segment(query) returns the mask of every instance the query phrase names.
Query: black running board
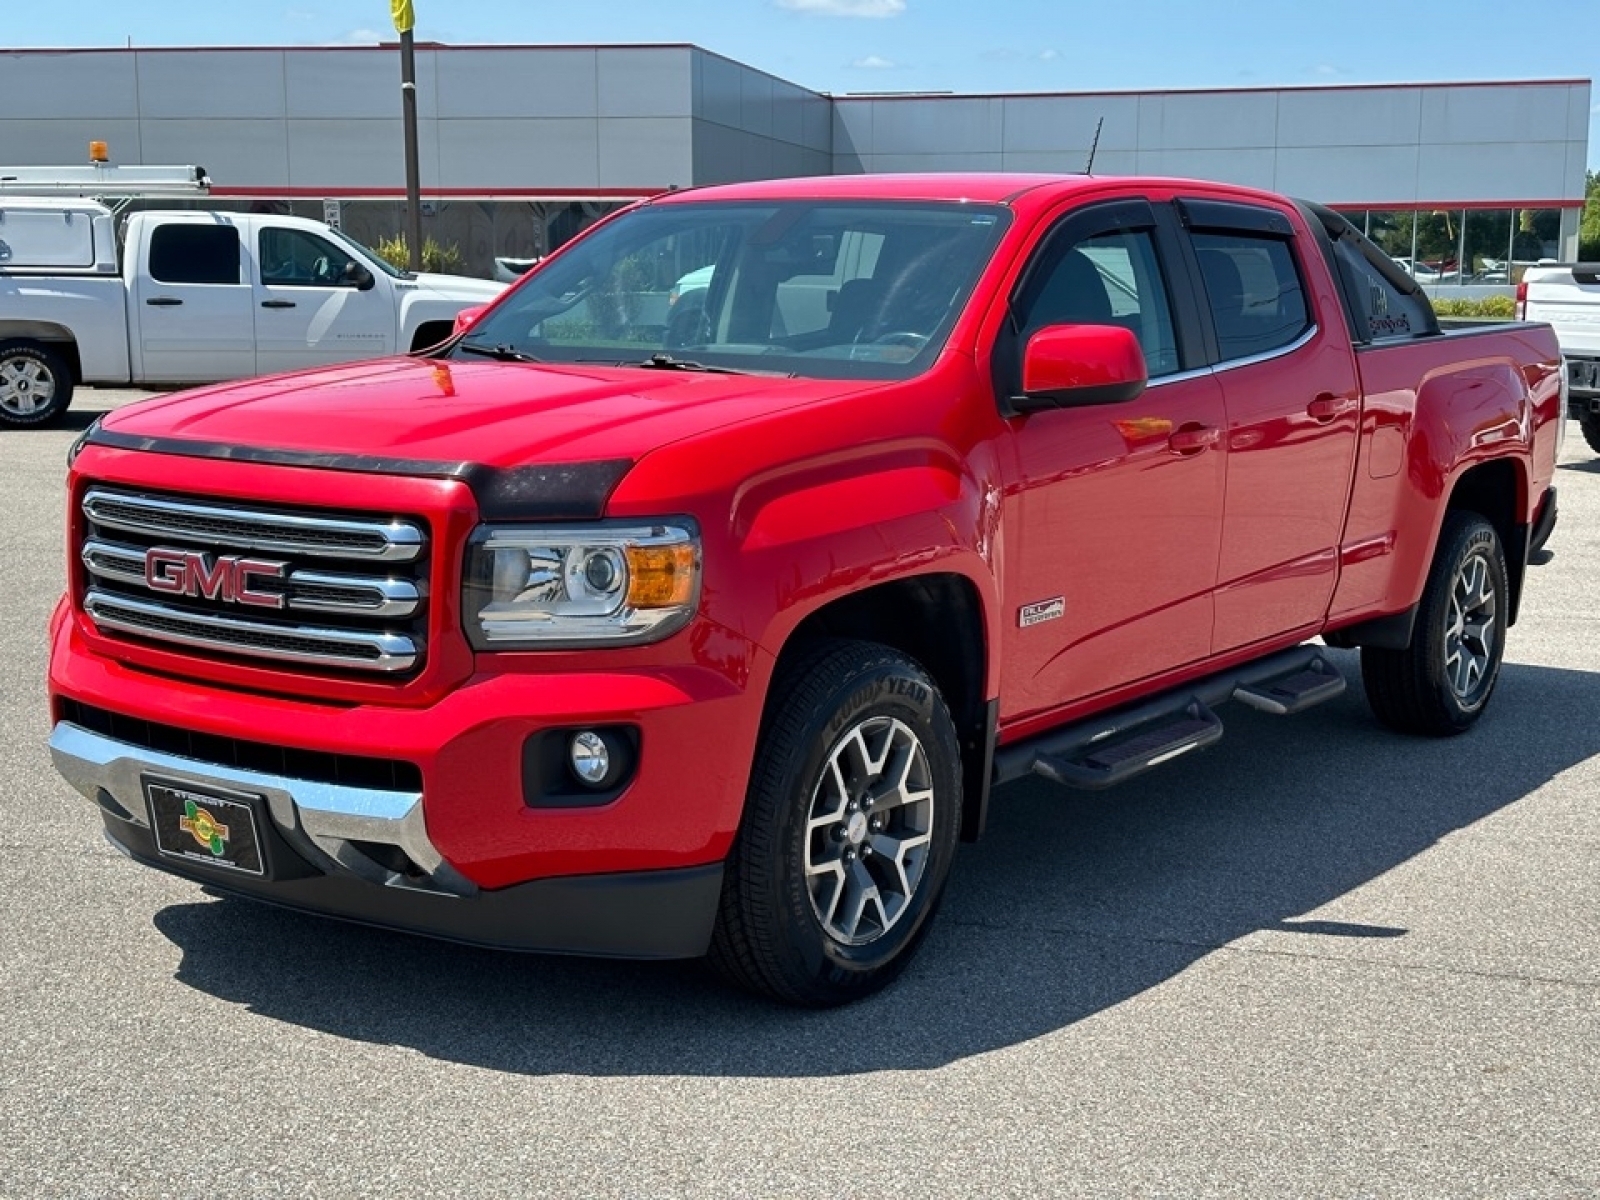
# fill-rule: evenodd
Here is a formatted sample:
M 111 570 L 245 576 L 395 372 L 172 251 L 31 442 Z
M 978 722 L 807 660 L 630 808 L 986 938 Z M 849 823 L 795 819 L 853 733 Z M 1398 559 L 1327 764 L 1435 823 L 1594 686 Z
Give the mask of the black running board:
M 998 785 L 1033 773 L 1071 787 L 1095 790 L 1114 785 L 1220 740 L 1224 727 L 1212 708 L 1233 699 L 1273 715 L 1292 715 L 1342 694 L 1346 683 L 1321 646 L 1305 645 L 1210 676 L 1128 708 L 1104 714 L 995 750 L 994 781 Z

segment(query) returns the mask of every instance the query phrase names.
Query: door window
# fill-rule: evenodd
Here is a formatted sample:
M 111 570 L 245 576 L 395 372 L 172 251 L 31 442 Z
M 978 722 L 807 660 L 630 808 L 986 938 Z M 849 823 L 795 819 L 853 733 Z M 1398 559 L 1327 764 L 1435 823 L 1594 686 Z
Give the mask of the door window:
M 351 258 L 348 253 L 319 236 L 301 230 L 279 227 L 265 227 L 259 233 L 259 269 L 264 283 L 270 286 L 306 286 L 329 287 L 345 284 L 344 271 Z
M 1221 362 L 1269 353 L 1295 342 L 1311 325 L 1305 293 L 1290 244 L 1279 238 L 1232 232 L 1195 232 L 1192 237 L 1216 334 Z
M 1171 311 L 1151 231 L 1119 229 L 1082 239 L 1068 245 L 1030 286 L 1021 301 L 1022 345 L 1033 332 L 1047 325 L 1074 324 L 1119 325 L 1132 331 L 1140 343 L 1150 378 L 1175 373 L 1180 367 Z
M 239 237 L 236 228 L 226 225 L 171 223 L 157 226 L 151 236 L 149 272 L 153 279 L 163 283 L 187 284 L 237 285 L 241 282 Z

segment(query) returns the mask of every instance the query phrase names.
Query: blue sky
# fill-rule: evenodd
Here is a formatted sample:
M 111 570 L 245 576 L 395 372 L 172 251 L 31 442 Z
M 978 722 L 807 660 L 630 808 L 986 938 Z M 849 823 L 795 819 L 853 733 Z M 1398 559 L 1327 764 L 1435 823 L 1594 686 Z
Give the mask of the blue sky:
M 1600 3 L 1595 0 L 1409 0 L 1391 5 L 1321 4 L 1305 0 L 1119 0 L 1086 4 L 1060 0 L 514 0 L 415 0 L 418 39 L 455 43 L 691 42 L 819 91 L 996 91 L 1125 89 L 1532 78 L 1593 78 L 1600 70 Z M 189 0 L 9 0 L 0 40 L 9 47 L 238 45 L 367 44 L 394 37 L 387 0 L 265 0 L 204 3 Z M 1590 165 L 1600 168 L 1600 98 L 1591 120 Z

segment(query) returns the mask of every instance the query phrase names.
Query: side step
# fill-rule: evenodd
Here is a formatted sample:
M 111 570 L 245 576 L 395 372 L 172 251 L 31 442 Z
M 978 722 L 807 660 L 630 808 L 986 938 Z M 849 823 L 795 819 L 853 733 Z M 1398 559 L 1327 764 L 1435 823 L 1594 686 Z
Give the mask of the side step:
M 1113 733 L 1087 747 L 1075 759 L 1041 752 L 1034 760 L 1032 772 L 1068 786 L 1089 789 L 1106 788 L 1186 753 L 1209 745 L 1220 739 L 1223 733 L 1222 723 L 1210 709 L 1197 700 L 1165 721 L 1157 720 L 1147 725 Z
M 1291 675 L 1238 686 L 1234 691 L 1233 698 L 1255 709 L 1275 715 L 1292 715 L 1342 694 L 1346 688 L 1346 681 L 1333 665 L 1318 654 L 1304 670 Z
M 1209 746 L 1221 738 L 1224 727 L 1212 708 L 1233 699 L 1273 715 L 1291 715 L 1342 694 L 1347 685 L 1335 666 L 1326 658 L 1322 646 L 1304 645 L 1200 680 L 1137 705 L 1094 717 L 997 750 L 994 759 L 994 783 L 1004 783 L 1033 773 L 1074 788 L 1101 789 L 1120 783 L 1188 752 Z

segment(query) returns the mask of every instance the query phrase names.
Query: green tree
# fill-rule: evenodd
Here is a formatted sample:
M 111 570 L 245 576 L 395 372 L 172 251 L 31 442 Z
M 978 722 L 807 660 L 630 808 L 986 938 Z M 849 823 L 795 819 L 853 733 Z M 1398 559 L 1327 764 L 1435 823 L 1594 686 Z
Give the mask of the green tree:
M 1586 186 L 1586 202 L 1580 222 L 1579 241 L 1579 260 L 1587 262 L 1600 261 L 1600 173 L 1592 170 L 1587 173 Z

